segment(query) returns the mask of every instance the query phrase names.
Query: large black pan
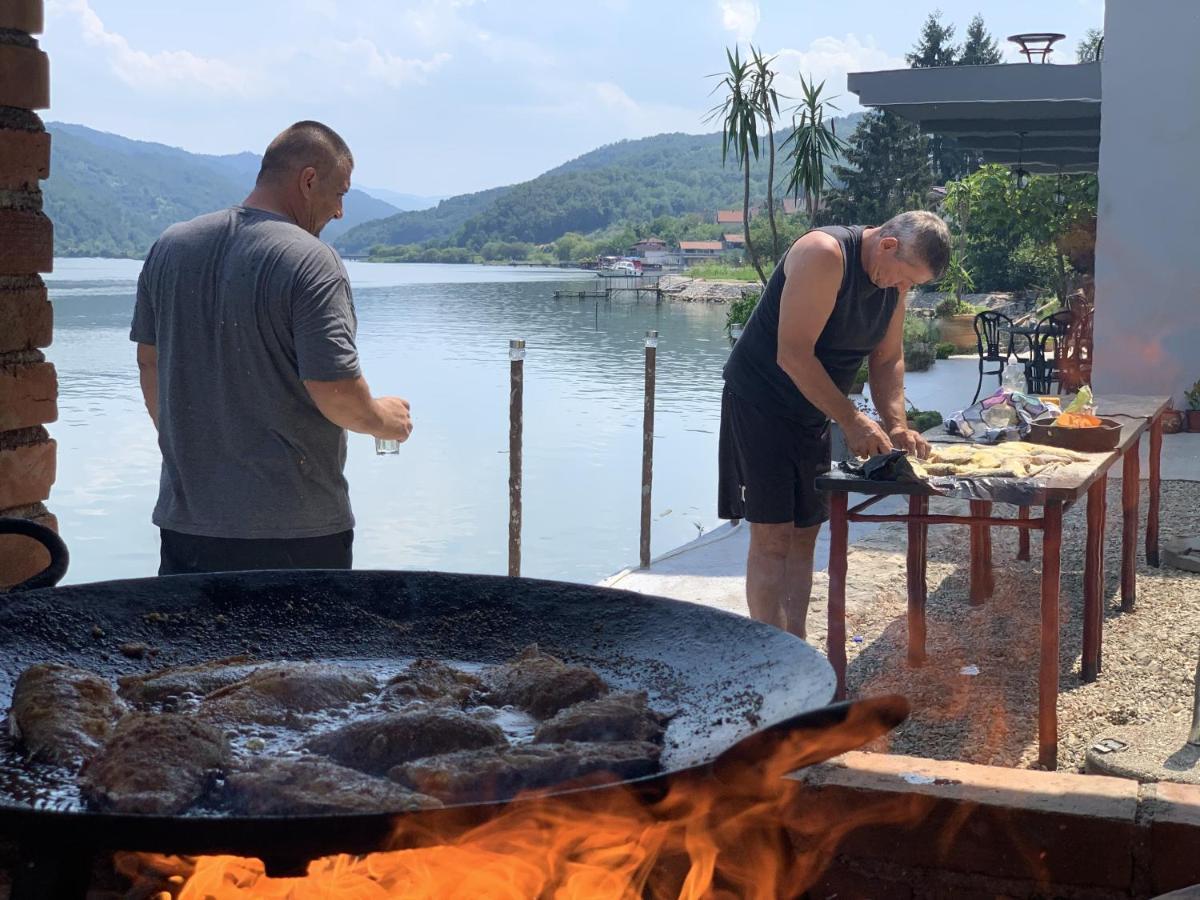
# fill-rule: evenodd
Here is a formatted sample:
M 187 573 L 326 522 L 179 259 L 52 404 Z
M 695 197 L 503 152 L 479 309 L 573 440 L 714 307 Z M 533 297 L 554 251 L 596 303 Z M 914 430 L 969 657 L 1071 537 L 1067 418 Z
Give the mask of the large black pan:
M 104 582 L 56 588 L 40 587 L 0 596 L 0 707 L 7 708 L 15 679 L 26 666 L 41 661 L 65 662 L 109 677 L 238 654 L 299 660 L 435 658 L 472 663 L 505 662 L 530 643 L 570 661 L 591 666 L 616 688 L 648 690 L 653 707 L 674 712 L 664 742 L 663 776 L 742 755 L 769 752 L 773 738 L 795 727 L 827 728 L 846 719 L 848 706 L 827 707 L 835 682 L 828 662 L 802 640 L 745 618 L 693 604 L 582 585 L 535 580 L 429 572 L 312 570 L 232 573 Z M 389 815 L 292 817 L 267 824 L 263 819 L 195 816 L 163 817 L 116 815 L 30 803 L 0 792 L 0 836 L 38 842 L 191 853 L 229 852 L 268 859 L 279 851 L 281 836 L 299 858 L 372 849 L 391 831 Z M 65 549 L 53 536 L 0 520 L 0 533 L 18 529 L 47 543 L 54 557 L 52 581 L 65 569 Z M 895 726 L 906 713 L 901 700 L 869 708 L 875 734 Z M 143 659 L 129 659 L 119 648 L 133 642 L 158 651 Z M 863 732 L 847 738 L 846 750 L 874 735 Z

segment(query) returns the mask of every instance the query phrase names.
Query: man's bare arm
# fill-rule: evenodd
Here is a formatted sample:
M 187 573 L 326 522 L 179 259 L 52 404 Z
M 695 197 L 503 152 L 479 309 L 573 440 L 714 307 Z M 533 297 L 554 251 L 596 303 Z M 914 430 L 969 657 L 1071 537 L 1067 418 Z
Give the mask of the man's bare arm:
M 146 409 L 156 429 L 158 429 L 158 382 L 157 363 L 158 359 L 157 350 L 154 345 L 137 343 L 136 356 L 139 373 L 139 379 Z
M 833 310 L 843 277 L 843 256 L 835 239 L 822 233 L 814 232 L 797 241 L 789 252 L 785 264 L 786 279 L 780 303 L 777 362 L 809 401 L 842 427 L 851 451 L 860 456 L 868 456 L 891 449 L 891 443 L 878 425 L 861 413 L 832 380 L 816 356 L 815 346 Z
M 328 381 L 305 380 L 304 385 L 320 412 L 331 422 L 350 431 L 371 435 L 378 438 L 405 441 L 411 433 L 412 426 L 408 402 L 398 397 L 373 397 L 364 377 L 359 377 Z

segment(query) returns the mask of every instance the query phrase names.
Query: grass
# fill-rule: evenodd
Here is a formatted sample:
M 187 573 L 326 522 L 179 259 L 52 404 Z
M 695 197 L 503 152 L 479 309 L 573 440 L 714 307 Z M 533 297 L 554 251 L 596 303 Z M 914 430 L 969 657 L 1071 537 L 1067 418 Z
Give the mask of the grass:
M 736 266 L 718 263 L 704 263 L 687 268 L 685 274 L 701 279 L 752 282 L 758 282 L 758 276 L 752 265 Z

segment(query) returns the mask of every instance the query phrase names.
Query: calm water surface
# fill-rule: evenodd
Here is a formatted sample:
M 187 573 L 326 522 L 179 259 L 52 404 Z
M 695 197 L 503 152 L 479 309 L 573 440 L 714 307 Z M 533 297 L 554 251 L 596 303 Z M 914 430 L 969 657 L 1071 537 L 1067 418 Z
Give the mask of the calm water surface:
M 644 332 L 659 330 L 652 549 L 657 555 L 715 526 L 716 450 L 722 365 L 727 355 L 723 306 L 632 300 L 554 300 L 554 290 L 596 287 L 595 275 L 557 270 L 348 262 L 359 318 L 359 347 L 365 374 L 375 393 L 400 394 L 412 402 L 415 431 L 398 456 L 375 456 L 372 438 L 351 434 L 347 470 L 356 517 L 356 567 L 503 573 L 507 565 L 508 339 L 526 338 L 523 575 L 591 582 L 637 560 L 643 395 Z M 68 582 L 145 576 L 157 569 L 158 536 L 149 519 L 157 494 L 159 459 L 155 433 L 142 404 L 128 331 L 139 261 L 60 258 L 47 281 L 55 308 L 55 340 L 47 355 L 58 369 L 60 418 L 49 430 L 59 443 L 59 474 L 50 502 L 73 556 Z

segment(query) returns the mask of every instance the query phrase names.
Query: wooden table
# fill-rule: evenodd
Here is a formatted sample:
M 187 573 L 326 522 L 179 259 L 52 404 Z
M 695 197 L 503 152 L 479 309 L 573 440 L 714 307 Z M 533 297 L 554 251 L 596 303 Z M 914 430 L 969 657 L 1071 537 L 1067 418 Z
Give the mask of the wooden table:
M 970 528 L 970 604 L 982 605 L 994 591 L 991 526 L 1019 528 L 1018 560 L 1029 560 L 1029 531 L 1042 531 L 1041 626 L 1039 677 L 1039 763 L 1046 769 L 1056 769 L 1059 665 L 1059 604 L 1063 512 L 1086 494 L 1087 512 L 1082 663 L 1083 681 L 1094 681 L 1101 670 L 1103 603 L 1103 555 L 1108 472 L 1119 459 L 1123 462 L 1122 505 L 1123 521 L 1121 596 L 1123 611 L 1132 613 L 1136 602 L 1136 565 L 1140 464 L 1139 449 L 1142 434 L 1149 430 L 1149 501 L 1145 542 L 1146 561 L 1150 566 L 1159 566 L 1160 469 L 1163 414 L 1169 403 L 1168 397 L 1115 396 L 1100 400 L 1097 413 L 1124 421 L 1118 447 L 1112 452 L 1089 455 L 1089 463 L 1071 467 L 1071 471 L 1039 479 L 995 479 L 985 488 L 976 482 L 969 493 L 970 512 L 967 516 L 929 514 L 928 497 L 943 494 L 924 484 L 906 484 L 872 481 L 835 471 L 817 478 L 817 487 L 831 493 L 827 655 L 837 675 L 837 700 L 846 698 L 845 608 L 849 522 L 903 522 L 907 524 L 908 664 L 919 667 L 925 660 L 925 630 L 927 530 L 929 525 L 964 525 Z M 907 514 L 873 515 L 863 511 L 889 495 L 909 495 Z M 1017 518 L 999 518 L 992 515 L 993 503 L 1018 506 Z M 938 428 L 927 436 L 934 442 L 962 442 Z M 868 499 L 848 509 L 848 493 L 868 494 Z M 1030 508 L 1042 508 L 1041 518 L 1031 518 Z

